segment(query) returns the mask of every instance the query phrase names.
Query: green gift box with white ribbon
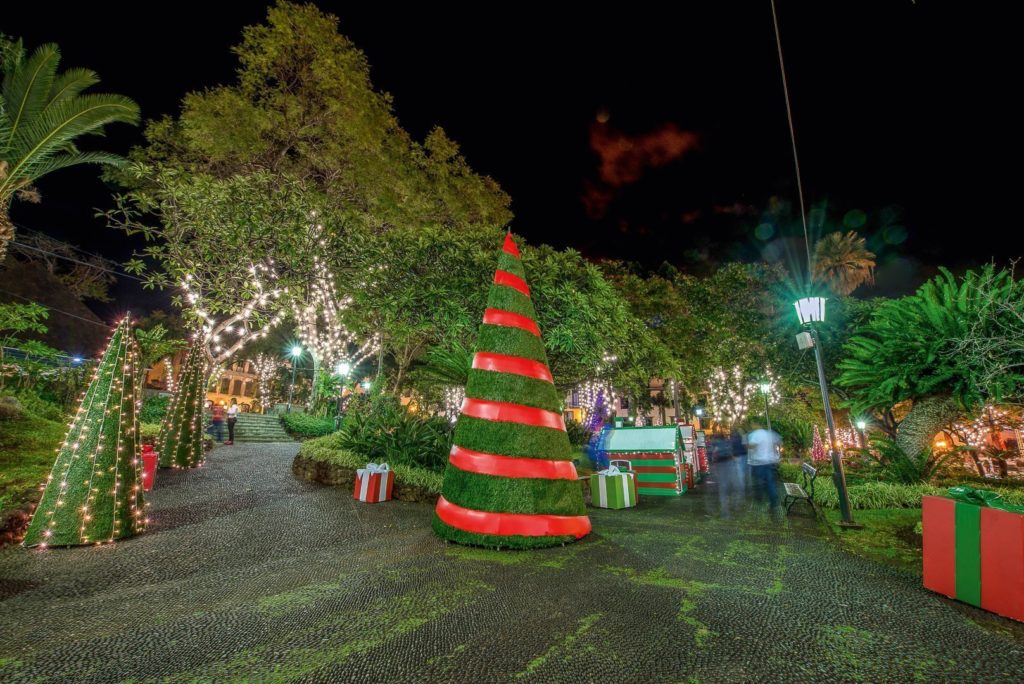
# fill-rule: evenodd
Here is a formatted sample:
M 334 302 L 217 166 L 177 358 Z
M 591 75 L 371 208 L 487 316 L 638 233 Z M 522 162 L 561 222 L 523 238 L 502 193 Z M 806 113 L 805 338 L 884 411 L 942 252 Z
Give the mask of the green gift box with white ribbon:
M 611 466 L 607 469 L 600 471 L 590 476 L 591 497 L 593 505 L 603 508 L 616 509 L 622 509 L 637 506 L 636 488 L 633 481 L 634 473 L 621 471 L 615 466 Z

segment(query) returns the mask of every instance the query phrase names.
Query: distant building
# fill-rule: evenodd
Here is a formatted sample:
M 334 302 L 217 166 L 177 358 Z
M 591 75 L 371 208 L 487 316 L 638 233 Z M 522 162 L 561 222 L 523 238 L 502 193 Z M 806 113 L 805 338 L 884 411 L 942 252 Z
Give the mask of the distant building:
M 231 362 L 211 385 L 206 395 L 207 401 L 226 405 L 230 404 L 232 399 L 236 399 L 242 410 L 247 412 L 257 410 L 257 398 L 258 378 L 251 360 L 239 359 Z M 178 377 L 187 352 L 183 350 L 172 356 L 169 364 L 163 359 L 156 362 L 147 370 L 144 381 L 145 388 L 150 390 L 168 392 L 173 389 L 173 382 L 168 381 Z

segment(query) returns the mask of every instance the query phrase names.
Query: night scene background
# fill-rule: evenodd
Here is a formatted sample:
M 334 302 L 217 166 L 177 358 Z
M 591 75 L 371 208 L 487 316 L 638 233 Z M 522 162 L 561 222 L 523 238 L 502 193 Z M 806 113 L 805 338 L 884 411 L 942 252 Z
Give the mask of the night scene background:
M 654 5 L 603 11 L 550 11 L 539 6 L 488 14 L 438 6 L 409 8 L 398 22 L 388 7 L 320 0 L 317 6 L 340 17 L 340 30 L 367 54 L 375 87 L 391 93 L 400 123 L 417 139 L 439 124 L 458 142 L 471 167 L 496 179 L 513 198 L 514 229 L 532 241 L 576 248 L 589 257 L 634 260 L 653 270 L 665 260 L 685 271 L 702 273 L 724 260 L 778 259 L 785 250 L 776 238 L 797 233 L 796 185 L 769 3 L 718 3 L 676 8 L 670 18 Z M 878 260 L 876 296 L 911 292 L 941 264 L 958 270 L 994 259 L 1002 263 L 1021 255 L 1024 240 L 1013 224 L 1016 202 L 1009 180 L 1017 145 L 998 124 L 1010 115 L 1015 47 L 999 35 L 1008 24 L 991 10 L 909 1 L 870 3 L 780 3 L 778 11 L 807 204 L 826 213 L 811 213 L 812 233 L 845 226 L 865 235 Z M 243 27 L 265 19 L 265 3 L 237 3 L 228 11 L 203 3 L 179 2 L 171 5 L 108 2 L 65 6 L 57 23 L 44 3 L 4 8 L 0 29 L 33 45 L 54 41 L 61 46 L 64 67 L 89 66 L 104 79 L 96 92 L 121 92 L 139 102 L 145 120 L 177 113 L 183 94 L 232 80 L 237 63 L 230 51 Z M 76 167 L 42 179 L 42 204 L 14 203 L 15 222 L 123 262 L 138 245 L 93 218 L 94 208 L 110 208 L 110 194 L 93 167 Z M 136 283 L 122 279 L 114 290 L 119 307 L 167 306 L 162 297 L 142 293 Z M 114 125 L 102 145 L 121 154 L 142 141 L 142 128 Z M 793 221 L 783 226 L 763 219 L 773 199 L 791 204 Z

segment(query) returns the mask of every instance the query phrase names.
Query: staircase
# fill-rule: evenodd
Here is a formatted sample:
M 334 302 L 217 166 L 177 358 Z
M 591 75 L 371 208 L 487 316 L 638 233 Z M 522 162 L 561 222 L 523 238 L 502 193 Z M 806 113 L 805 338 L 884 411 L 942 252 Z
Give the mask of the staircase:
M 249 442 L 289 442 L 293 440 L 282 427 L 279 417 L 275 415 L 264 415 L 253 413 L 239 413 L 235 427 L 235 439 L 236 443 Z M 227 439 L 227 428 L 225 423 L 224 435 Z

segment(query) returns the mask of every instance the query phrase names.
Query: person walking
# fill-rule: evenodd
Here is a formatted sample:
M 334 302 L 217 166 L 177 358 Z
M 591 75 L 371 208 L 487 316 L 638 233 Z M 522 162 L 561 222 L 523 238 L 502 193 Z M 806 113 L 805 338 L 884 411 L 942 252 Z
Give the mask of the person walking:
M 227 413 L 228 441 L 224 443 L 227 445 L 233 445 L 235 428 L 237 417 L 240 409 L 236 399 L 232 397 L 231 404 L 228 408 Z
M 778 446 L 781 440 L 779 435 L 773 431 L 765 429 L 762 422 L 756 419 L 751 422 L 752 430 L 747 439 L 747 460 L 752 470 L 755 492 L 758 500 L 767 495 L 771 511 L 775 511 L 779 506 L 779 497 L 777 487 L 777 471 L 779 460 Z
M 215 402 L 211 409 L 211 425 L 214 438 L 216 442 L 223 442 L 223 434 L 224 418 L 225 414 L 223 406 Z

